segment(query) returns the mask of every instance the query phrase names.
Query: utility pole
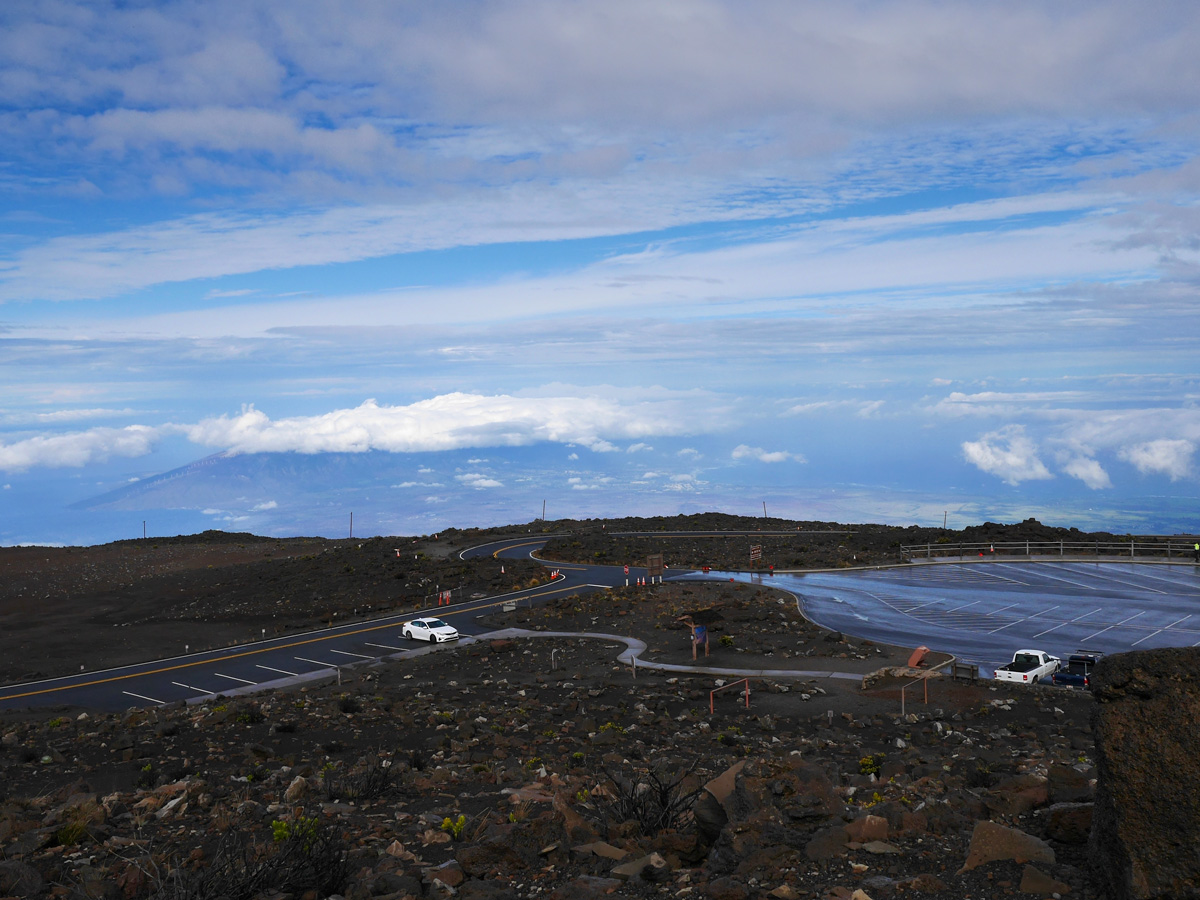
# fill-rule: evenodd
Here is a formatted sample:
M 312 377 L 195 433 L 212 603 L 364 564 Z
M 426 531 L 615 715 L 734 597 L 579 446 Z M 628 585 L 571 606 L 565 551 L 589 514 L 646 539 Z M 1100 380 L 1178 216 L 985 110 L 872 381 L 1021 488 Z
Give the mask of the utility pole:
M 765 500 L 763 502 L 764 519 L 768 518 L 767 517 L 767 510 Z
M 350 523 L 349 536 L 352 540 L 353 534 L 353 512 L 350 512 Z
M 544 523 L 546 516 L 546 501 L 544 498 L 543 505 L 542 516 L 541 518 Z
M 947 525 L 947 521 L 948 511 L 944 511 L 944 516 L 943 529 L 945 532 Z

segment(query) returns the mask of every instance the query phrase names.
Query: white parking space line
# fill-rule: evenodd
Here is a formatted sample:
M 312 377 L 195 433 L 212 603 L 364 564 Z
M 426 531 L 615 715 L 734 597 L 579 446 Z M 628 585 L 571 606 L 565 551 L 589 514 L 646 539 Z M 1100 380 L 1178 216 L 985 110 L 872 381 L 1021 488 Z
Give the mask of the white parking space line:
M 1157 630 L 1134 642 L 1131 646 L 1135 646 L 1148 639 L 1155 636 L 1163 631 L 1168 630 L 1190 618 L 1192 614 L 1189 614 Z
M 1030 586 L 1029 583 L 1021 581 L 1017 579 L 997 574 L 994 572 L 981 569 L 980 574 L 1006 582 L 1018 584 L 1024 586 Z M 1008 564 L 991 564 L 1007 567 Z
M 1193 581 L 1182 581 L 1156 573 L 1152 574 L 1148 572 L 1139 572 L 1139 575 L 1146 580 L 1154 581 L 1166 584 L 1176 588 L 1186 588 L 1187 590 L 1174 592 L 1183 596 L 1198 596 L 1196 583 Z M 1169 573 L 1174 575 L 1174 572 Z
M 311 663 L 320 666 L 328 668 L 337 668 L 337 664 L 327 662 L 314 660 L 307 658 L 295 656 L 295 659 Z
M 407 648 L 397 647 L 368 642 L 364 642 L 365 645 L 383 649 L 393 650 L 394 651 L 407 652 Z
M 1146 611 L 1142 611 L 1131 616 L 1115 624 L 1108 626 L 1093 634 L 1081 639 L 1081 642 L 1090 640 L 1114 628 L 1119 627 L 1145 614 Z
M 1163 594 L 1168 594 L 1169 592 L 1160 590 L 1146 586 L 1144 583 L 1127 581 L 1116 577 L 1105 572 L 1103 575 L 1103 581 L 1123 585 L 1128 587 L 1132 587 L 1154 593 Z
M 942 614 L 947 615 L 977 604 L 982 601 L 976 600 L 950 609 L 944 610 Z
M 913 605 L 904 611 L 911 614 L 915 610 L 934 603 L 940 602 L 940 600 L 931 600 Z M 881 598 L 870 595 L 875 599 L 881 599 Z
M 220 673 L 213 673 L 216 677 L 220 677 L 240 682 L 249 685 L 256 685 L 259 683 L 233 676 L 224 675 Z
M 164 701 L 127 691 L 122 691 L 122 693 L 135 698 L 152 702 L 162 705 L 166 705 Z
M 287 675 L 294 677 L 298 677 L 298 673 L 296 673 L 263 665 L 256 665 L 256 667 L 269 671 Z
M 172 682 L 172 684 L 197 692 L 210 695 L 215 695 L 214 691 L 204 689 L 178 682 Z
M 366 659 L 374 659 L 374 656 L 343 651 L 330 648 L 330 652 L 336 653 L 342 655 L 351 656 Z
M 1039 610 L 1029 615 L 1028 618 L 1032 619 L 1059 608 L 1062 604 L 1057 604 L 1053 606 L 1043 610 Z
M 1074 623 L 1104 609 L 1101 607 L 1079 616 L 1074 619 L 1061 623 L 1051 628 L 1032 636 L 1036 638 L 1052 632 L 1060 628 Z
M 1039 570 L 1038 574 L 1047 579 L 1058 581 L 1087 589 L 1091 589 L 1095 586 L 1086 583 L 1066 578 L 1048 574 L 1047 572 Z M 1048 568 L 1059 565 L 1052 563 L 1043 564 Z

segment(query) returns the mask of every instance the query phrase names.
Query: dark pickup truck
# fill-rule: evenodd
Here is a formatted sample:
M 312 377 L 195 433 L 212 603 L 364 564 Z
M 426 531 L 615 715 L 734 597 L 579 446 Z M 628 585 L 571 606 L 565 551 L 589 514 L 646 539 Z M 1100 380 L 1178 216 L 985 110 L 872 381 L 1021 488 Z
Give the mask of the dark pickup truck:
M 1054 684 L 1059 685 L 1086 688 L 1090 687 L 1090 678 L 1093 670 L 1099 661 L 1100 654 L 1091 652 L 1072 655 L 1067 659 L 1065 666 L 1053 674 L 1052 679 Z

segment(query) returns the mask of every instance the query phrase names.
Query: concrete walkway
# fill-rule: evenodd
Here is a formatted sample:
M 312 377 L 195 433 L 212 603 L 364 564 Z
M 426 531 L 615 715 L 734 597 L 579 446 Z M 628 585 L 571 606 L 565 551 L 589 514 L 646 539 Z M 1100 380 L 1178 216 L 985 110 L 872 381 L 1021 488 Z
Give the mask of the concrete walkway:
M 681 665 L 643 660 L 640 656 L 648 650 L 645 642 L 629 636 L 590 632 L 554 632 L 509 628 L 473 636 L 463 635 L 454 646 L 465 646 L 483 641 L 509 639 L 548 638 L 601 640 L 626 644 L 626 649 L 615 658 L 617 662 L 632 668 L 690 675 L 707 675 L 730 679 L 753 678 L 798 679 L 840 679 L 861 682 L 865 674 L 820 670 L 737 668 Z M 336 670 L 319 670 L 302 675 L 281 678 L 251 686 L 232 688 L 222 691 L 221 697 L 245 696 L 268 690 L 289 688 L 307 684 L 318 684 L 336 679 L 340 685 L 343 671 L 349 674 L 366 667 L 436 652 L 447 645 L 440 644 L 431 646 L 421 646 L 405 652 L 347 664 Z M 184 700 L 189 705 L 203 704 L 212 700 L 211 695 Z
M 637 668 L 691 675 L 702 674 L 734 678 L 758 677 L 771 678 L 834 678 L 861 681 L 865 674 L 819 670 L 728 668 L 698 665 L 683 665 L 657 662 L 640 659 L 648 646 L 642 641 L 632 637 L 613 634 L 588 632 L 554 632 L 509 628 L 476 636 L 475 640 L 539 638 L 595 639 L 624 643 L 627 649 L 617 656 L 617 662 Z

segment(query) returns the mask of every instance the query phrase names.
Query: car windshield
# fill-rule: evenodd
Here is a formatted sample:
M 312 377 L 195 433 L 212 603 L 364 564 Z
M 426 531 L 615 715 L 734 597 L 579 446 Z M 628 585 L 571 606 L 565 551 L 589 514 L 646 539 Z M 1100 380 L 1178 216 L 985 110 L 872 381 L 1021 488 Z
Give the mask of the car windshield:
M 426 620 L 426 626 L 430 628 L 447 627 L 446 623 L 439 619 L 433 619 L 431 620 Z

